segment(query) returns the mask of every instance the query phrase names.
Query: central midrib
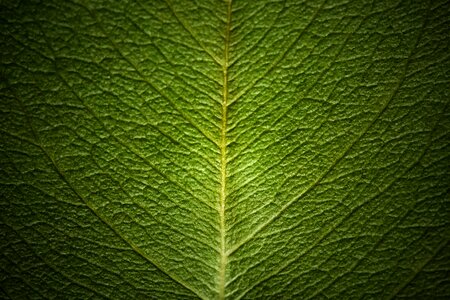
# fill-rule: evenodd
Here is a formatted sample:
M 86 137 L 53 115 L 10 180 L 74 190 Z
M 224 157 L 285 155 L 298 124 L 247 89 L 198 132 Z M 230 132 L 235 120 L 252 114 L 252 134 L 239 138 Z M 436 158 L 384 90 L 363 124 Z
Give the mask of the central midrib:
M 220 139 L 219 148 L 220 146 L 220 204 L 219 212 L 220 226 L 220 256 L 218 280 L 218 299 L 225 299 L 226 272 L 228 259 L 226 241 L 226 224 L 225 214 L 226 194 L 227 172 L 227 116 L 228 94 L 228 73 L 229 53 L 231 22 L 231 10 L 232 0 L 226 0 L 227 4 L 227 10 L 225 36 L 224 54 L 222 66 L 223 76 L 223 88 L 222 111 Z

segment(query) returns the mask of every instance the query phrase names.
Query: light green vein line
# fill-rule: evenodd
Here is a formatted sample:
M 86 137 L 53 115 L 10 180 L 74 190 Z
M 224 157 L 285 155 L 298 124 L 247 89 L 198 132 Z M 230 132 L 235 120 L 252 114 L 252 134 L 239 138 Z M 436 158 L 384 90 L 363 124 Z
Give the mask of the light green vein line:
M 231 21 L 231 14 L 232 0 L 227 0 L 227 11 L 225 35 L 224 55 L 222 68 L 223 72 L 223 90 L 222 113 L 220 139 L 219 147 L 220 149 L 220 191 L 219 212 L 220 234 L 220 255 L 218 281 L 218 299 L 225 299 L 226 272 L 228 257 L 226 243 L 226 221 L 225 216 L 227 167 L 227 109 L 229 93 L 228 80 L 229 47 L 230 43 Z

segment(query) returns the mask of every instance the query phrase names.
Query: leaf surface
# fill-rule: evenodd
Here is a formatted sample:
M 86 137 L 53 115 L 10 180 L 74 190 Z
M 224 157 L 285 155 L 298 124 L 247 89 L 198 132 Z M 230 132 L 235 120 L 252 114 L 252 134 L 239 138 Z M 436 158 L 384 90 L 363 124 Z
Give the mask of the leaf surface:
M 448 1 L 197 1 L 48 1 L 41 3 L 30 1 L 1 1 L 1 95 L 0 298 L 101 299 L 249 299 L 258 298 L 341 299 L 441 298 L 450 297 L 450 223 L 449 189 L 450 177 L 449 46 L 450 6 Z

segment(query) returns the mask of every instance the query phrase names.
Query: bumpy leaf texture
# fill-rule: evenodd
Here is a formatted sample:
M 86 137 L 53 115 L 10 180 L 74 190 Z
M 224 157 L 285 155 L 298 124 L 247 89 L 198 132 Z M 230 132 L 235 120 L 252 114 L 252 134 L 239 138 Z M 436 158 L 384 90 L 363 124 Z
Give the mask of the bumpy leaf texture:
M 450 5 L 448 1 L 369 1 L 229 0 L 25 1 L 1 1 L 1 102 L 0 299 L 280 299 L 339 299 L 450 298 L 450 157 L 450 83 Z

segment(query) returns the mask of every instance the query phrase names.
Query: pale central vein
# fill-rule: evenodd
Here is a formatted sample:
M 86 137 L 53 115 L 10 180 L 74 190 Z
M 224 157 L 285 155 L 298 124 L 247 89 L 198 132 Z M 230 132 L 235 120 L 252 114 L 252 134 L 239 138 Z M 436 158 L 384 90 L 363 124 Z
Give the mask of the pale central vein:
M 225 299 L 226 271 L 228 257 L 226 243 L 226 224 L 225 214 L 226 194 L 227 172 L 227 109 L 229 93 L 228 86 L 228 73 L 229 51 L 231 24 L 231 10 L 232 0 L 227 0 L 227 14 L 225 34 L 225 39 L 224 54 L 222 66 L 223 76 L 223 90 L 222 111 L 220 139 L 219 148 L 220 146 L 220 206 L 219 210 L 220 226 L 220 256 L 218 280 L 218 299 Z

